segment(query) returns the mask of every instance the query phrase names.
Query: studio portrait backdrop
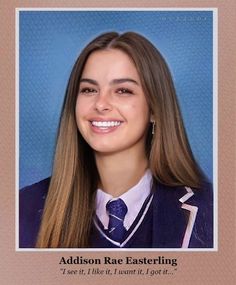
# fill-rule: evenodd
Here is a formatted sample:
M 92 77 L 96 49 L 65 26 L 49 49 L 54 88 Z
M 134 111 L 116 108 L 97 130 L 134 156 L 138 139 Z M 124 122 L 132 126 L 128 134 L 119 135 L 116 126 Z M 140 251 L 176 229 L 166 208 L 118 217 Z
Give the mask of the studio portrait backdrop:
M 144 11 L 83 11 L 19 11 L 19 18 L 19 167 L 19 184 L 20 188 L 34 183 L 51 175 L 55 143 L 62 105 L 69 75 L 76 59 L 85 45 L 102 32 L 115 31 L 122 33 L 128 31 L 132 31 L 142 34 L 152 42 L 162 53 L 170 68 L 173 78 L 189 141 L 194 155 L 197 161 L 210 181 L 213 182 L 213 50 L 213 11 L 160 11 L 156 10 Z

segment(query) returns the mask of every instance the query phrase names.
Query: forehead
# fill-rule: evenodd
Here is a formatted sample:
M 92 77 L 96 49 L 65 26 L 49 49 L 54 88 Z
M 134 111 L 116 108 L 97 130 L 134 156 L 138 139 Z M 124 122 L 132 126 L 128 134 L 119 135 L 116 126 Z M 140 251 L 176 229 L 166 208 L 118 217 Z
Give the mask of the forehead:
M 98 76 L 105 73 L 110 74 L 124 76 L 132 76 L 136 78 L 137 79 L 139 79 L 138 73 L 134 63 L 133 61 L 125 52 L 118 49 L 105 49 L 107 50 L 96 51 L 91 54 L 90 55 L 87 60 L 83 71 L 82 76 L 89 75 L 94 75 Z

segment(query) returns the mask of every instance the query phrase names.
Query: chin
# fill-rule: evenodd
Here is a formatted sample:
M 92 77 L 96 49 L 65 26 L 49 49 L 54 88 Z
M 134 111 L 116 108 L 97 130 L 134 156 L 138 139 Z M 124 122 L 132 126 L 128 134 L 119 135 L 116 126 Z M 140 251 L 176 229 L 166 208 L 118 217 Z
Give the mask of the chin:
M 94 151 L 94 152 L 107 154 L 116 153 L 117 153 L 123 149 L 121 145 L 118 145 L 113 142 L 114 143 L 96 143 L 90 144 L 90 146 Z
M 102 146 L 104 147 L 100 146 L 99 147 L 97 146 L 95 147 L 91 146 L 94 151 L 98 153 L 105 153 L 103 154 L 113 153 L 117 151 L 114 147 L 108 147 Z

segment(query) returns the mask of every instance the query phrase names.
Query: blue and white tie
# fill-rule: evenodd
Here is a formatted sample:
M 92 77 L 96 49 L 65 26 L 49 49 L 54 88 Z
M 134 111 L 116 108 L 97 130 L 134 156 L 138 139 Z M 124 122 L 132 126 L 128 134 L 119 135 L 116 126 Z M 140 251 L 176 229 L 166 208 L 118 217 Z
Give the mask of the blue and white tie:
M 111 200 L 106 204 L 106 208 L 109 215 L 108 234 L 108 235 L 111 239 L 115 241 L 120 242 L 122 241 L 126 232 L 127 232 L 124 226 L 124 222 L 125 214 L 126 216 L 128 210 L 126 205 L 123 200 L 119 198 L 120 199 L 113 199 Z

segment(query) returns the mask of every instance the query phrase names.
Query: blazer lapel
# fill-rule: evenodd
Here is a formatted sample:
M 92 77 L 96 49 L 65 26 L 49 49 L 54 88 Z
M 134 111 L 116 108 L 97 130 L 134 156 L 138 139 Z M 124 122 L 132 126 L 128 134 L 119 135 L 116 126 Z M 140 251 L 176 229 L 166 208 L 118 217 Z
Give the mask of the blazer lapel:
M 178 187 L 170 187 L 158 184 L 156 191 L 154 192 L 153 205 L 153 247 L 162 248 L 175 248 L 188 247 L 197 212 L 197 207 L 186 204 L 185 202 L 194 194 L 190 188 Z

